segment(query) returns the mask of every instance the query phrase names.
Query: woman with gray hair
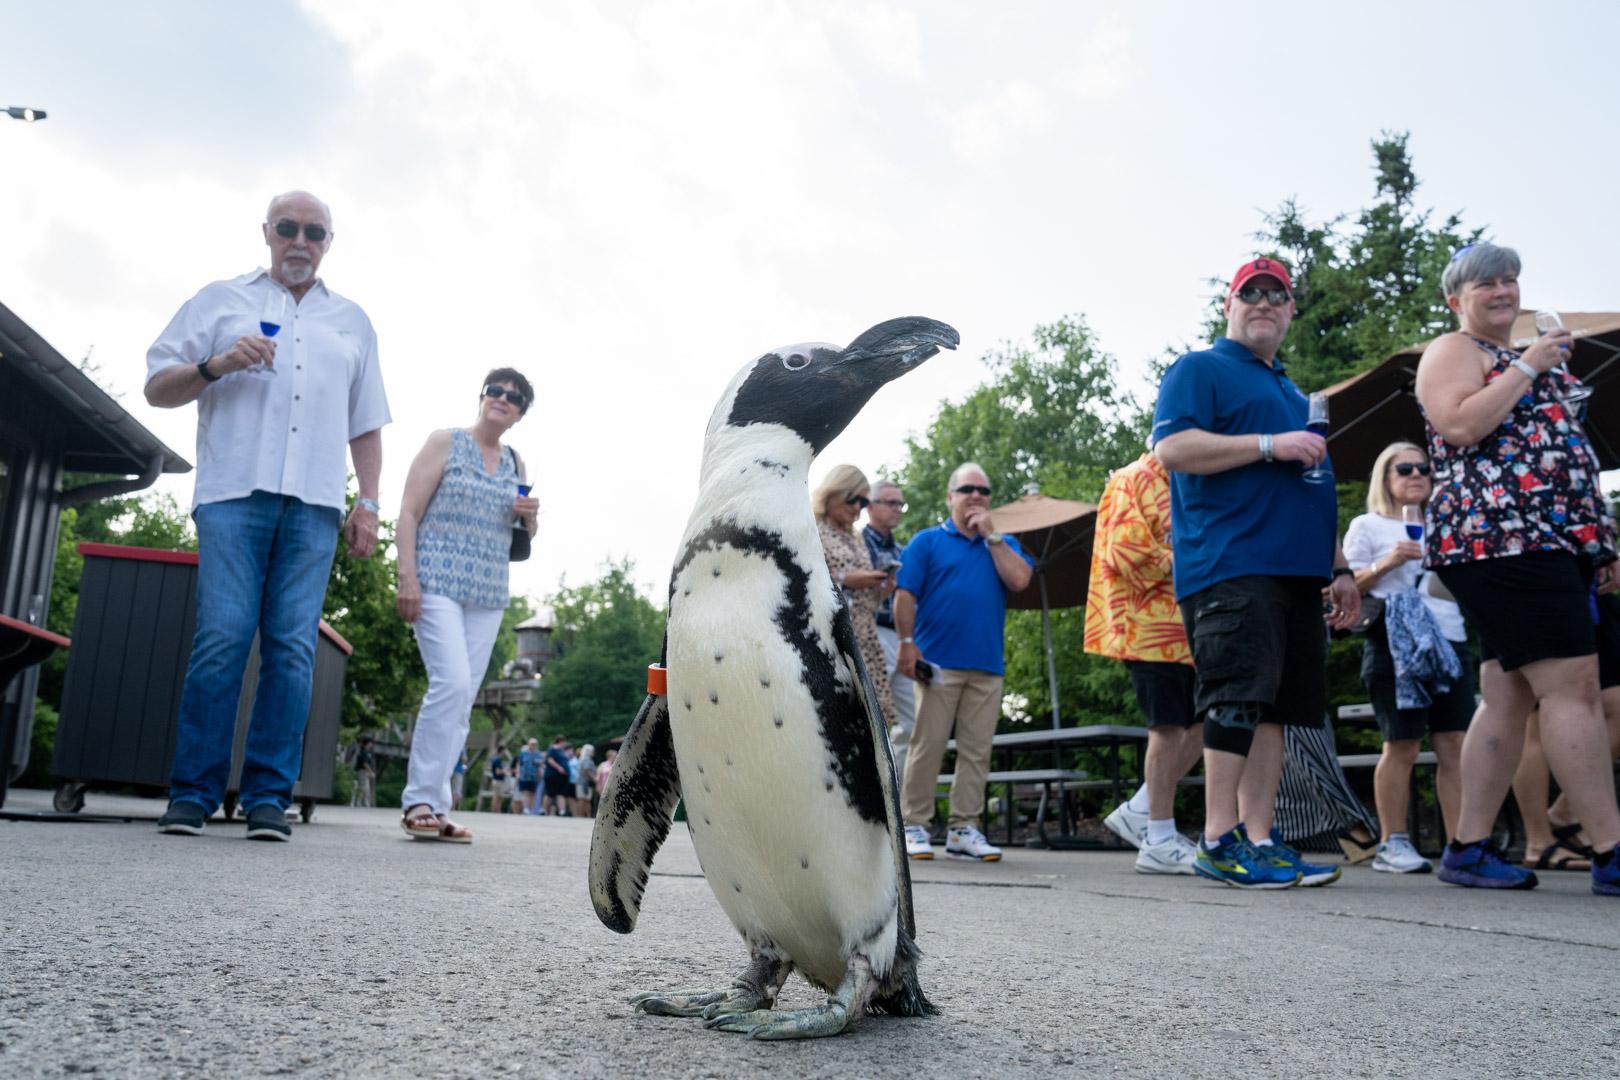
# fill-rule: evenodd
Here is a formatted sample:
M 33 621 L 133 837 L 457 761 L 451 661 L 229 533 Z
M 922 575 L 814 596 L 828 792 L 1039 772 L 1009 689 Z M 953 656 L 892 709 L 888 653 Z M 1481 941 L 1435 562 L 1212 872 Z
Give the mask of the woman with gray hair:
M 894 714 L 884 656 L 874 617 L 884 597 L 894 590 L 893 573 L 874 569 L 866 544 L 854 531 L 854 524 L 863 510 L 870 505 L 869 484 L 861 470 L 851 464 L 835 466 L 812 492 L 812 508 L 833 583 L 843 589 L 863 662 L 875 690 L 885 729 L 894 723 Z
M 1460 605 L 1482 640 L 1482 701 L 1463 743 L 1461 808 L 1455 834 L 1442 859 L 1441 880 L 1470 887 L 1530 888 L 1538 884 L 1533 870 L 1507 864 L 1489 838 L 1522 752 L 1527 714 L 1538 704 L 1548 761 L 1598 851 L 1591 869 L 1593 892 L 1620 897 L 1620 817 L 1599 696 L 1593 586 L 1606 593 L 1614 583 L 1616 542 L 1599 487 L 1597 455 L 1569 403 L 1581 386 L 1565 367 L 1571 335 L 1560 327 L 1519 350 L 1511 336 L 1520 309 L 1519 258 L 1511 249 L 1478 242 L 1455 253 L 1441 280 L 1446 300 L 1461 328 L 1436 339 L 1424 351 L 1417 374 L 1417 395 L 1426 423 L 1434 487 L 1425 531 L 1426 561 Z

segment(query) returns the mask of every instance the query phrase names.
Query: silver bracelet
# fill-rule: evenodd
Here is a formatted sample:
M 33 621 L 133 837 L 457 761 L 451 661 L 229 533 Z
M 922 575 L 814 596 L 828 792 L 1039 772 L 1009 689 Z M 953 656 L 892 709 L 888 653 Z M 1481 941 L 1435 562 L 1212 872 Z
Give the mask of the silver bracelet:
M 1533 381 L 1538 377 L 1539 373 L 1536 369 L 1520 357 L 1516 357 L 1510 361 L 1510 365 L 1524 374 Z
M 1259 450 L 1263 461 L 1268 462 L 1274 462 L 1274 437 L 1270 434 L 1259 434 Z

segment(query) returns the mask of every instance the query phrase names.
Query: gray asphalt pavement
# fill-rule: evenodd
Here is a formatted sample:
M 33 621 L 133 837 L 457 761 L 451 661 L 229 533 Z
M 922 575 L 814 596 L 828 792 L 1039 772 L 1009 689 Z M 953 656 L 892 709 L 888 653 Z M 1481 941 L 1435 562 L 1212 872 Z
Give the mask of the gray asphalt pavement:
M 1591 896 L 1586 874 L 1547 874 L 1534 894 L 1492 895 L 1354 868 L 1334 887 L 1251 894 L 1192 879 L 1136 875 L 1129 854 L 1010 849 L 998 866 L 944 860 L 914 865 L 924 988 L 943 1013 L 930 1021 L 868 1017 L 840 1038 L 764 1045 L 683 1020 L 637 1015 L 623 1000 L 635 990 L 726 985 L 745 960 L 741 943 L 713 900 L 682 829 L 661 852 L 635 934 L 616 936 L 595 920 L 585 883 L 589 822 L 465 814 L 478 837 L 471 847 L 411 842 L 397 829 L 398 811 L 324 807 L 285 844 L 245 843 L 242 824 L 213 821 L 202 838 L 161 836 L 152 824 L 0 823 L 0 1077 L 215 1077 L 228 1076 L 855 1077 L 1620 1076 L 1620 901 Z M 155 817 L 161 803 L 91 794 L 85 810 Z M 7 809 L 48 809 L 48 792 L 14 792 Z M 810 1006 L 819 996 L 794 976 L 782 1005 Z

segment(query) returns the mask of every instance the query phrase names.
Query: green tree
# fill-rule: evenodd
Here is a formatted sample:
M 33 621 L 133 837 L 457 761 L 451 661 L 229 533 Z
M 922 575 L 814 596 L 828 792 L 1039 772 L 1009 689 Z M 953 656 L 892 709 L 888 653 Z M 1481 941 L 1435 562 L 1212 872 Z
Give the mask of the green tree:
M 659 660 L 664 632 L 664 613 L 639 591 L 633 579 L 633 562 L 608 562 L 599 580 L 577 587 L 562 586 L 550 600 L 559 648 L 542 681 L 542 732 L 547 737 L 563 733 L 576 743 L 589 742 L 599 745 L 624 733 L 646 696 L 646 666 Z
M 944 402 L 925 435 L 907 441 L 908 461 L 898 476 L 910 502 L 901 529 L 906 535 L 940 521 L 949 473 L 964 460 L 980 462 L 991 478 L 997 504 L 1014 500 L 1027 484 L 1037 484 L 1044 495 L 1095 502 L 1110 471 L 1142 454 L 1151 414 L 1118 384 L 1116 360 L 1099 349 L 1081 316 L 1070 316 L 1035 328 L 1032 346 L 1007 344 L 983 358 L 991 377 L 960 402 Z M 1082 607 L 1051 612 L 1060 701 L 1064 723 L 1116 722 L 1122 713 L 1135 712 L 1123 666 L 1082 652 Z M 1039 611 L 1009 611 L 1006 638 L 1008 699 L 1025 702 L 1028 715 L 1037 722 L 1049 722 L 1051 703 Z

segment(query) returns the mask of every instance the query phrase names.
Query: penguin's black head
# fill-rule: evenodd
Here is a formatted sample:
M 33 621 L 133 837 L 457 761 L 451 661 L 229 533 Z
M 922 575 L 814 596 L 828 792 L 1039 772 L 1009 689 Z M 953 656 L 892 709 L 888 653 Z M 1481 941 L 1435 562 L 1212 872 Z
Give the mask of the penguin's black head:
M 733 426 L 767 423 L 783 425 L 800 435 L 818 453 L 840 433 L 881 386 L 925 362 L 942 348 L 953 349 L 960 343 L 957 331 L 945 323 L 922 317 L 906 317 L 886 321 L 864 332 L 842 350 L 826 344 L 791 346 L 761 356 L 735 394 L 727 423 Z

